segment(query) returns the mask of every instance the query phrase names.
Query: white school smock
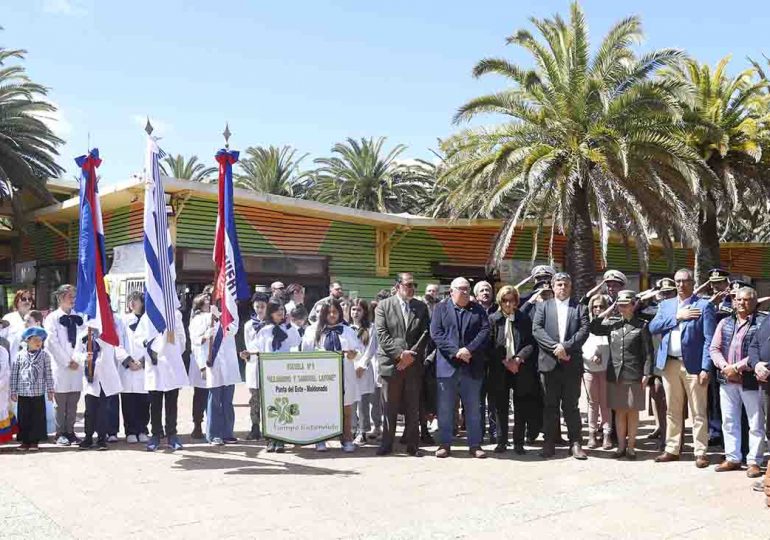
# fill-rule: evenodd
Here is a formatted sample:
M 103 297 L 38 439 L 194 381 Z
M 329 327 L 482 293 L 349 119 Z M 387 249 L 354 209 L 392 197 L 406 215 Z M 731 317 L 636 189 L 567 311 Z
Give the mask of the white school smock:
M 343 385 L 344 390 L 343 401 L 343 405 L 348 406 L 358 401 L 360 397 L 356 380 L 354 360 L 350 360 L 343 354 Z M 339 336 L 343 352 L 352 350 L 362 354 L 364 348 L 357 336 L 356 332 L 348 326 L 343 326 L 343 333 Z M 317 344 L 315 339 L 317 328 L 317 323 L 307 328 L 304 335 L 302 343 L 302 352 L 324 351 L 324 336 L 322 336 Z
M 5 347 L 0 346 L 0 421 L 5 420 L 9 417 L 10 407 L 10 376 L 11 366 L 9 358 L 9 354 Z
M 377 344 L 377 338 L 374 325 L 372 324 L 369 329 L 369 341 L 363 352 L 358 355 L 354 362 L 354 369 L 363 368 L 365 371 L 361 377 L 356 376 L 356 380 L 359 396 L 373 393 L 376 388 L 376 375 L 377 364 L 376 360 Z M 358 328 L 354 325 L 351 326 L 358 335 Z
M 260 387 L 258 366 L 258 360 L 256 356 L 249 356 L 245 368 L 246 384 L 249 389 L 257 389 Z M 254 320 L 250 320 L 245 323 L 244 330 L 245 346 L 247 351 L 258 351 L 256 341 L 258 332 L 254 329 Z M 263 326 L 260 330 L 265 327 Z
M 190 361 L 188 369 L 188 376 L 189 384 L 195 388 L 209 388 L 201 373 L 198 355 L 202 354 L 201 349 L 196 343 L 200 345 L 201 339 L 211 325 L 211 313 L 201 312 L 192 317 L 190 321 L 189 332 L 191 343 Z M 205 366 L 205 357 L 202 362 Z
M 207 365 L 210 349 L 221 323 L 217 322 L 213 328 L 209 327 L 202 336 L 197 336 L 195 341 L 191 340 L 195 358 L 199 369 L 205 369 L 205 379 L 206 387 L 210 389 L 237 384 L 241 382 L 237 351 L 234 334 L 232 333 L 223 337 L 218 351 L 211 367 Z
M 134 360 L 141 363 L 148 361 L 146 350 L 135 342 L 134 337 L 136 330 L 132 330 L 131 326 L 137 323 L 140 318 L 132 312 L 123 316 L 121 323 L 123 327 L 119 334 L 121 338 L 121 343 L 128 355 Z M 122 361 L 118 366 L 122 387 L 122 393 L 130 393 L 147 394 L 145 387 L 145 376 L 144 369 L 134 371 L 124 366 Z
M 90 383 L 86 378 L 85 369 L 80 373 L 84 380 L 84 392 L 88 395 L 99 397 L 102 391 L 107 397 L 120 393 L 122 389 L 120 378 L 118 371 L 118 366 L 128 355 L 125 350 L 120 346 L 115 347 L 103 341 L 99 337 L 92 340 L 99 345 L 100 349 L 95 362 L 93 379 Z M 85 368 L 87 353 L 87 328 L 79 335 L 74 354 Z M 119 319 L 115 319 L 116 329 L 120 337 Z
M 59 393 L 72 392 L 81 392 L 83 388 L 83 367 L 81 363 L 77 369 L 70 369 L 69 364 L 73 358 L 75 349 L 69 341 L 67 329 L 59 322 L 61 317 L 68 314 L 59 308 L 44 318 L 43 326 L 48 335 L 45 341 L 45 348 L 50 354 L 52 361 L 52 370 L 55 392 Z M 84 332 L 85 324 L 78 326 L 77 336 Z M 80 315 L 85 322 L 87 317 L 71 311 L 70 315 Z
M 280 325 L 287 336 L 278 349 L 273 349 L 272 345 L 274 324 L 269 324 L 263 327 L 257 334 L 253 342 L 254 348 L 247 348 L 247 350 L 269 353 L 270 352 L 298 352 L 301 346 L 302 340 L 296 328 L 290 323 Z M 249 360 L 257 364 L 258 361 L 257 356 L 252 356 Z M 259 381 L 256 382 L 258 389 Z M 256 374 L 258 377 L 258 368 Z
M 145 336 L 151 336 L 155 337 L 151 345 L 152 349 L 157 355 L 157 364 L 153 364 L 148 353 L 145 364 L 145 388 L 148 392 L 153 391 L 165 392 L 174 390 L 189 385 L 182 355 L 186 345 L 186 336 L 181 313 L 176 310 L 174 343 L 168 343 L 165 335 L 154 336 L 154 328 L 150 334 L 152 325 L 147 315 L 143 315 L 134 335 L 134 340 L 137 346 L 144 347 Z

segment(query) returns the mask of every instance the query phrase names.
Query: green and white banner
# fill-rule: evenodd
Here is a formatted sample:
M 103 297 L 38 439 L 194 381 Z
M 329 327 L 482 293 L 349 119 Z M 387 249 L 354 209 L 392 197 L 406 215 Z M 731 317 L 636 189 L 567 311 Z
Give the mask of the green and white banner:
M 332 352 L 259 353 L 259 364 L 263 435 L 267 438 L 300 445 L 310 444 L 340 436 L 343 428 L 343 367 L 341 354 Z

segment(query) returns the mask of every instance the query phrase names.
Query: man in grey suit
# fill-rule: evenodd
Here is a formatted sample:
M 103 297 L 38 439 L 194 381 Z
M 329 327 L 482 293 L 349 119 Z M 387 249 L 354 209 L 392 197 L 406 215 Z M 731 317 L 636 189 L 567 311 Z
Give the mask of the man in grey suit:
M 375 311 L 375 325 L 378 342 L 377 357 L 382 384 L 382 400 L 384 415 L 384 425 L 382 441 L 376 455 L 386 455 L 392 453 L 398 413 L 403 407 L 405 414 L 405 438 L 408 454 L 419 457 L 423 454 L 419 449 L 419 406 L 421 385 L 422 363 L 427 337 L 421 340 L 428 333 L 430 322 L 427 305 L 413 297 L 416 286 L 412 273 L 400 273 L 397 279 L 396 294 L 380 302 Z
M 586 307 L 571 299 L 572 283 L 570 275 L 566 273 L 557 273 L 552 279 L 554 298 L 538 304 L 533 319 L 533 334 L 539 346 L 539 354 L 538 365 L 544 393 L 544 424 L 545 440 L 541 456 L 547 458 L 555 456 L 555 443 L 560 434 L 559 415 L 559 406 L 567 425 L 571 454 L 577 459 L 587 459 L 586 455 L 582 448 L 581 437 L 582 423 L 578 406 L 581 389 L 581 380 L 583 368 L 582 346 L 589 336 L 589 322 Z

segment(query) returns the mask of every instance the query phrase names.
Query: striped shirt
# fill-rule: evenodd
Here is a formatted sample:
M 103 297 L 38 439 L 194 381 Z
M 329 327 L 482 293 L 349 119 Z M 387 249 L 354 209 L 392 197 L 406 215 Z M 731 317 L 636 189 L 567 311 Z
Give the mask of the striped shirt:
M 51 367 L 51 357 L 47 351 L 41 349 L 35 352 L 31 352 L 24 350 L 20 351 L 11 368 L 10 390 L 13 395 L 29 397 L 41 396 L 54 391 L 54 384 Z

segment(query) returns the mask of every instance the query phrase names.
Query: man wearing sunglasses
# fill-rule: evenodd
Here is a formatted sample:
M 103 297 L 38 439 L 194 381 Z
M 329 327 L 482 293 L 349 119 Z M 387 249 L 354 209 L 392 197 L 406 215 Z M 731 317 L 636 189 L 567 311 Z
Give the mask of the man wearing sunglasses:
M 378 340 L 377 357 L 382 384 L 382 398 L 384 414 L 384 426 L 382 440 L 376 455 L 386 455 L 392 453 L 398 413 L 403 407 L 405 414 L 405 427 L 404 436 L 407 454 L 418 457 L 422 455 L 419 445 L 419 408 L 423 358 L 428 340 L 427 336 L 430 320 L 427 305 L 413 297 L 417 286 L 411 273 L 400 273 L 396 281 L 396 294 L 379 302 L 375 312 L 375 326 Z

